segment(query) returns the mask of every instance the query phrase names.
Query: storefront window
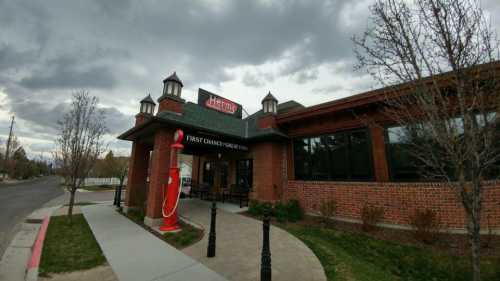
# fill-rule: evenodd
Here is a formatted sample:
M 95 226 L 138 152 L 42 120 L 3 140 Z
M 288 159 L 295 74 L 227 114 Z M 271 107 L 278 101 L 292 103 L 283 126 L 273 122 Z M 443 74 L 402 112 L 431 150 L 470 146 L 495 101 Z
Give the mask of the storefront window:
M 373 171 L 371 157 L 371 150 L 368 132 L 364 130 L 359 130 L 344 132 L 316 137 L 298 139 L 294 140 L 294 155 L 295 175 L 296 179 L 303 180 L 319 180 L 323 181 L 334 180 L 370 180 L 373 176 Z
M 253 163 L 252 159 L 246 159 L 242 160 L 237 160 L 236 181 L 237 185 L 241 186 L 246 187 L 249 189 L 252 189 L 253 181 Z
M 416 181 L 421 179 L 416 161 L 409 151 L 409 145 L 407 137 L 405 135 L 404 128 L 399 126 L 395 127 L 387 128 L 387 149 L 390 171 L 392 180 L 399 181 Z
M 386 128 L 387 152 L 391 178 L 395 181 L 441 181 L 445 179 L 441 174 L 446 172 L 446 177 L 454 181 L 457 176 L 454 170 L 454 165 L 450 162 L 446 162 L 449 158 L 444 148 L 433 138 L 433 134 L 429 132 L 429 126 L 423 123 L 404 126 L 397 126 Z M 464 132 L 464 119 L 461 117 L 456 117 L 443 121 L 439 125 L 447 128 L 456 135 L 458 141 L 462 140 Z M 416 147 L 422 147 L 424 142 L 427 146 L 418 154 L 427 157 L 426 153 L 432 154 L 437 159 L 441 160 L 437 164 L 442 165 L 442 171 L 435 171 L 435 168 L 418 160 L 414 153 Z M 496 124 L 496 113 L 492 112 L 484 115 L 475 114 L 476 124 L 482 127 L 487 126 L 495 130 Z M 500 161 L 486 172 L 484 176 L 487 179 L 493 179 L 498 178 L 500 167 Z M 467 179 L 471 175 L 465 175 Z

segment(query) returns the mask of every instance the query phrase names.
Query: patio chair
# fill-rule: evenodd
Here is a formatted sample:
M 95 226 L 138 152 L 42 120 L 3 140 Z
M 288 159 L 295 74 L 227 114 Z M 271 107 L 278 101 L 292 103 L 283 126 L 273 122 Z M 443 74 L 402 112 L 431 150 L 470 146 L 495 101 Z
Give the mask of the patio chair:
M 200 195 L 200 186 L 194 181 L 192 181 L 191 184 L 191 186 L 189 194 L 189 198 L 192 198 L 194 195 L 195 197 Z
M 232 184 L 229 186 L 225 186 L 227 187 L 222 188 L 221 193 L 221 199 L 222 203 L 224 203 L 226 199 L 231 198 L 231 190 L 235 189 L 236 184 Z
M 211 186 L 207 183 L 202 183 L 199 185 L 199 189 L 200 199 L 204 200 L 204 197 L 210 199 L 211 193 L 212 195 Z
M 245 206 L 248 206 L 249 202 L 249 189 L 247 186 L 239 185 L 233 185 L 231 186 L 235 189 L 231 189 L 230 194 L 230 198 L 238 199 L 240 208 L 244 207 L 243 206 L 243 202 L 245 202 Z

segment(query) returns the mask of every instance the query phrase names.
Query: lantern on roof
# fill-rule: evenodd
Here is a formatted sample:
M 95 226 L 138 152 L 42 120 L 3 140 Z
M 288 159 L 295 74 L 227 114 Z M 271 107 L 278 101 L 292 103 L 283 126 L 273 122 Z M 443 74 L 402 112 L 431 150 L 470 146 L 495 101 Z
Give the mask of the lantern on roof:
M 263 112 L 266 113 L 276 114 L 277 112 L 277 108 L 278 100 L 269 92 L 263 100 L 262 99 Z
M 180 80 L 176 74 L 176 72 L 173 73 L 173 74 L 163 80 L 164 85 L 163 92 L 163 96 L 171 96 L 179 98 L 181 97 L 181 92 L 183 85 L 182 81 Z
M 140 103 L 140 113 L 148 114 L 149 115 L 153 115 L 154 113 L 155 108 L 156 104 L 153 100 L 150 95 L 147 95 Z

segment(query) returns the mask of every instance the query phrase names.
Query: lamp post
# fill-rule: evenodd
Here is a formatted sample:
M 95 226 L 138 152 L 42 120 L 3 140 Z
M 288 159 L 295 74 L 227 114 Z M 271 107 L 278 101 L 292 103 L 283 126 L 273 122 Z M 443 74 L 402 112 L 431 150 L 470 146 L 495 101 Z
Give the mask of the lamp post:
M 269 237 L 270 227 L 270 223 L 269 212 L 267 209 L 264 214 L 263 223 L 263 244 L 261 258 L 261 281 L 271 281 L 272 274 L 271 263 L 270 241 Z
M 207 257 L 215 257 L 216 247 L 216 233 L 215 229 L 216 225 L 216 209 L 217 209 L 215 200 L 213 200 L 212 203 L 211 212 L 211 216 L 210 229 L 208 243 L 207 253 Z

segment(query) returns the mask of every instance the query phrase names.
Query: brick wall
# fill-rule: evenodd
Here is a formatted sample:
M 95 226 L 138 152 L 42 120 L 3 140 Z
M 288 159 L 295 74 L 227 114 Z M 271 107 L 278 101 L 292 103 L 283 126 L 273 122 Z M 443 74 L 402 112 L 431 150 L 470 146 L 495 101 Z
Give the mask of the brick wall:
M 159 113 L 164 111 L 168 111 L 172 112 L 181 113 L 183 112 L 183 100 L 177 99 L 170 97 L 165 97 L 159 101 L 158 112 Z
M 276 120 L 276 115 L 275 115 L 271 113 L 267 113 L 260 117 L 259 116 L 258 123 L 258 127 L 262 129 L 269 128 L 275 128 L 277 127 Z
M 443 183 L 399 183 L 359 182 L 313 182 L 289 180 L 284 191 L 284 200 L 297 199 L 305 210 L 310 213 L 316 213 L 322 201 L 334 199 L 337 203 L 337 217 L 342 218 L 359 220 L 362 207 L 366 203 L 383 207 L 385 211 L 383 223 L 401 225 L 408 225 L 410 217 L 415 209 L 431 209 L 437 212 L 443 228 L 456 229 L 465 229 L 465 213 L 454 192 Z M 482 222 L 483 228 L 487 227 L 487 215 L 489 215 L 490 227 L 494 229 L 500 229 L 500 182 L 489 182 L 485 187 L 483 195 L 483 205 Z
M 148 198 L 146 216 L 152 219 L 162 218 L 162 207 L 164 191 L 163 188 L 168 184 L 170 160 L 170 147 L 173 141 L 173 137 L 174 133 L 173 130 L 165 129 L 156 131 L 154 138 L 154 147 L 152 155 L 151 164 L 150 185 L 149 183 Z

